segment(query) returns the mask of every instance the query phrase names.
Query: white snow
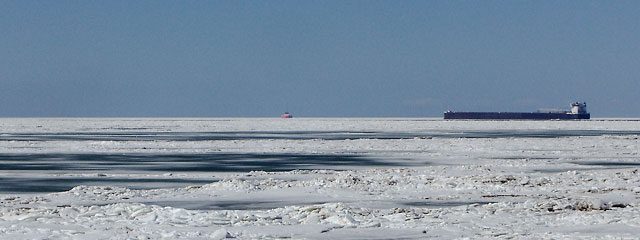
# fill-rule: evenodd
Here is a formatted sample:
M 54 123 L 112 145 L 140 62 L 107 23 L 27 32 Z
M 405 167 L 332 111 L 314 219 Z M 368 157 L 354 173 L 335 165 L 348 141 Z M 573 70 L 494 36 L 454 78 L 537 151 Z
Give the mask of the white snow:
M 333 239 L 516 238 L 533 239 L 600 238 L 605 239 L 636 238 L 640 233 L 640 139 L 640 121 L 629 119 L 578 121 L 445 121 L 437 119 L 238 119 L 0 119 L 0 182 L 4 184 L 71 183 L 67 191 L 43 193 L 8 190 L 0 194 L 0 238 L 5 239 L 298 239 Z M 194 156 L 238 158 L 215 160 L 233 167 L 234 171 L 208 171 L 188 168 L 202 164 L 187 157 Z M 174 156 L 188 156 L 172 160 L 143 159 L 141 165 L 127 166 L 118 156 Z M 334 160 L 304 160 L 310 156 L 345 156 L 353 158 Z M 285 168 L 278 170 L 260 169 L 255 162 L 279 164 Z M 69 160 L 65 157 L 90 156 L 87 160 Z M 203 183 L 186 186 L 179 181 L 198 181 Z M 283 164 L 280 159 L 291 157 L 294 163 Z M 66 167 L 58 169 L 38 168 L 57 165 Z M 149 170 L 148 166 L 159 167 L 164 170 Z

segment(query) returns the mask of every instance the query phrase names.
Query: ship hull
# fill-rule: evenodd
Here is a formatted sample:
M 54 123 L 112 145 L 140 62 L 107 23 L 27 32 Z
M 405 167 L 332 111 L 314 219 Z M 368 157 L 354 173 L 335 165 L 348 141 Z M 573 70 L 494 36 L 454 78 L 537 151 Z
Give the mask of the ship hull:
M 444 112 L 444 119 L 486 119 L 509 120 L 571 120 L 586 119 L 590 119 L 590 114 L 588 113 L 575 114 L 561 113 L 549 113 L 527 112 Z

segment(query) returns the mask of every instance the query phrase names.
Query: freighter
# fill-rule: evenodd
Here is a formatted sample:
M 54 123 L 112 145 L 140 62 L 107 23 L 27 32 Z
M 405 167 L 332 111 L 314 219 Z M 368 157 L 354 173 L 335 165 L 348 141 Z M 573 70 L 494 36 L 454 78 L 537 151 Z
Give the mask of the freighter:
M 526 112 L 458 112 L 448 111 L 444 113 L 444 119 L 511 119 L 534 120 L 567 120 L 586 119 L 590 119 L 590 113 L 588 113 L 586 108 L 587 106 L 586 102 L 581 103 L 577 102 L 571 104 L 571 111 L 548 111 Z

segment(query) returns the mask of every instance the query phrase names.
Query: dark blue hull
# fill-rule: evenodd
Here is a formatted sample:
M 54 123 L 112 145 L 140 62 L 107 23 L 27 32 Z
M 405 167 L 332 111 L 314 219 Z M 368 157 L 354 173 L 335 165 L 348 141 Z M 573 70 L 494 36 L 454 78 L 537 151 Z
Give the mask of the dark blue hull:
M 532 120 L 567 120 L 586 119 L 590 119 L 590 114 L 588 113 L 577 114 L 563 113 L 550 113 L 528 112 L 444 112 L 444 119 L 503 119 L 507 120 L 511 119 Z

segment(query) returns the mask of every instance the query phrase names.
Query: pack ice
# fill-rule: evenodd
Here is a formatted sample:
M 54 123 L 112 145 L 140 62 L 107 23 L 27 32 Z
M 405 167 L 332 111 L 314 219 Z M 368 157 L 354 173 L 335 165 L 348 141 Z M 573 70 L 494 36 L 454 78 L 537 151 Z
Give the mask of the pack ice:
M 640 121 L 633 119 L 600 119 L 585 121 L 446 121 L 439 119 L 262 119 L 258 118 L 210 119 L 33 119 L 0 119 L 0 238 L 5 239 L 406 239 L 506 238 L 527 239 L 635 239 L 640 233 L 640 175 L 639 171 Z

